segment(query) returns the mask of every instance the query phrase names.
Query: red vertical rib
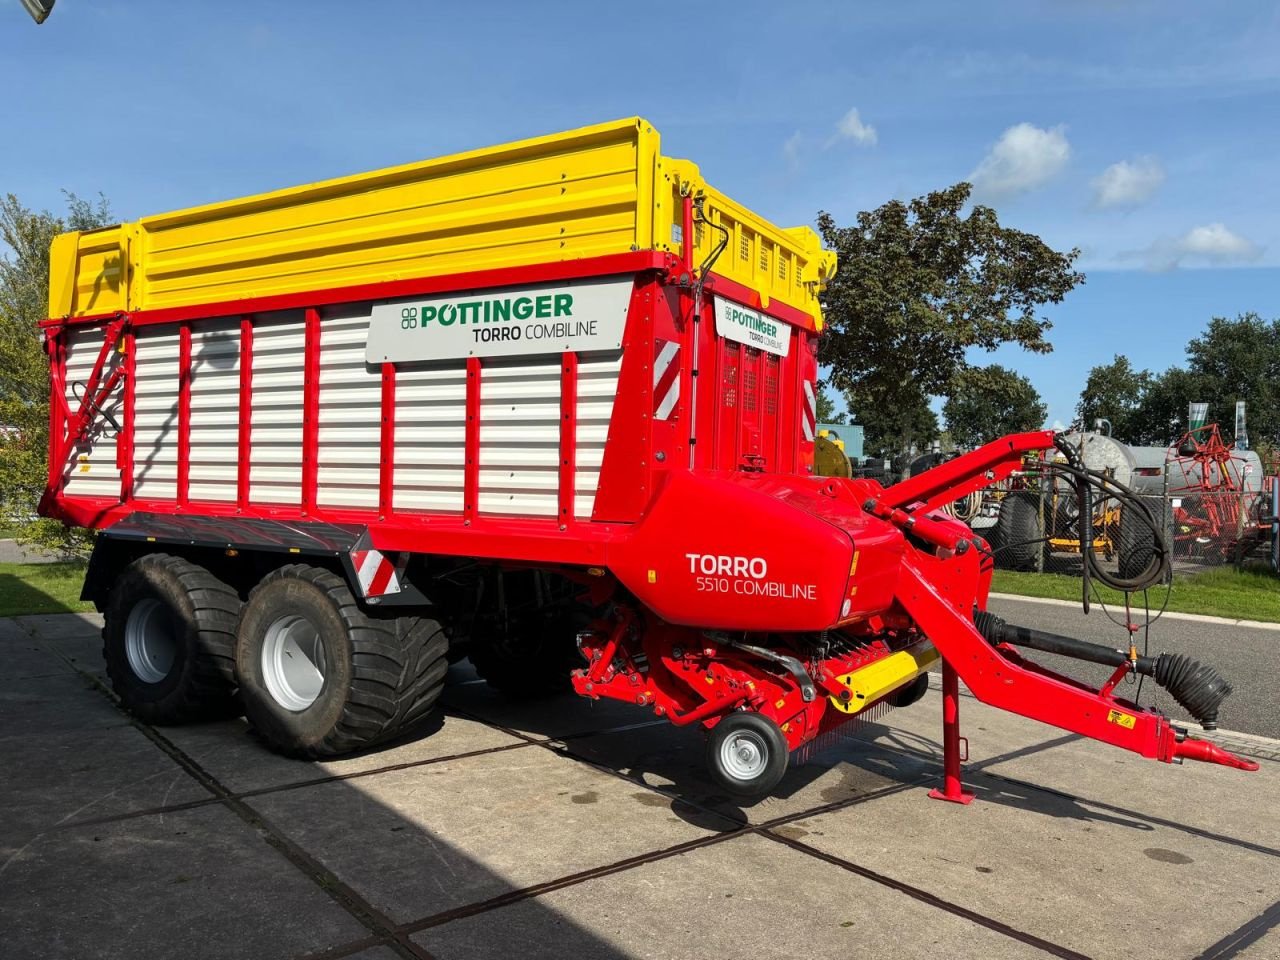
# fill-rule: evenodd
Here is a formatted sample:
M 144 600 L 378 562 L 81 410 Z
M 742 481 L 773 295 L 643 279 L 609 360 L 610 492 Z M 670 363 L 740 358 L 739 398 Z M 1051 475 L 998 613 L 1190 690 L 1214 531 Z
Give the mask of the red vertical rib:
M 53 495 L 61 485 L 65 467 L 65 453 L 64 446 L 67 427 L 65 389 L 66 341 L 67 335 L 66 328 L 50 328 L 47 333 L 46 351 L 50 361 L 49 447 L 50 451 L 47 466 L 47 492 Z
M 133 497 L 134 483 L 136 382 L 136 334 L 129 328 L 122 336 L 123 355 L 120 360 L 124 370 L 123 397 L 123 420 L 117 439 L 117 464 L 121 473 L 121 502 L 127 502 Z
M 578 358 L 576 352 L 565 352 L 562 356 L 561 403 L 561 413 L 559 447 L 560 458 L 559 475 L 559 518 L 562 525 L 570 523 L 575 517 L 577 389 Z
M 178 432 L 176 501 L 181 508 L 189 503 L 190 444 L 191 418 L 191 392 L 192 386 L 191 363 L 191 330 L 188 322 L 180 325 L 180 339 L 178 385 Z
M 318 309 L 310 308 L 305 313 L 304 391 L 303 414 L 301 507 L 303 515 L 313 513 L 316 507 L 318 464 L 319 376 L 320 333 Z
M 394 510 L 394 481 L 395 395 L 396 381 L 394 363 L 382 363 L 379 486 L 379 508 L 380 519 L 386 519 Z
M 467 362 L 465 448 L 464 485 L 464 517 L 467 522 L 473 521 L 478 511 L 479 474 L 481 362 L 477 357 L 468 357 Z
M 241 319 L 240 330 L 239 403 L 237 490 L 237 507 L 242 510 L 249 505 L 252 411 L 253 339 L 253 318 L 245 316 Z

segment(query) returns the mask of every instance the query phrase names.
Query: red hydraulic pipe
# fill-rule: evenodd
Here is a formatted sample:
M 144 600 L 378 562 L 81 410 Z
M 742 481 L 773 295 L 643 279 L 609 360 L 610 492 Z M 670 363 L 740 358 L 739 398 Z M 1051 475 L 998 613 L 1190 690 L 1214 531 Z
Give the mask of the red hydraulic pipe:
M 715 714 L 732 708 L 746 698 L 746 693 L 738 692 L 713 700 L 707 701 L 696 708 L 683 714 L 668 714 L 668 719 L 674 726 L 685 726 L 706 719 Z

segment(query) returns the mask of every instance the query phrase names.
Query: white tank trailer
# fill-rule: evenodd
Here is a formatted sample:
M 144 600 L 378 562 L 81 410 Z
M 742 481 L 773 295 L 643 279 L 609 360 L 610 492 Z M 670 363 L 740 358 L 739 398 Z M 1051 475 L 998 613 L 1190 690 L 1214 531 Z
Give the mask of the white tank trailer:
M 1210 474 L 1207 485 L 1201 483 L 1202 464 L 1188 458 L 1179 459 L 1174 447 L 1131 446 L 1105 434 L 1087 432 L 1069 434 L 1068 440 L 1080 449 L 1086 466 L 1098 471 L 1111 470 L 1116 481 L 1143 495 L 1161 495 L 1166 492 L 1164 474 L 1168 471 L 1168 493 L 1199 491 L 1204 485 L 1213 490 L 1224 484 L 1217 463 L 1208 463 Z M 1245 492 L 1258 493 L 1262 490 L 1263 470 L 1259 455 L 1251 450 L 1232 450 L 1232 460 L 1237 463 L 1235 483 Z

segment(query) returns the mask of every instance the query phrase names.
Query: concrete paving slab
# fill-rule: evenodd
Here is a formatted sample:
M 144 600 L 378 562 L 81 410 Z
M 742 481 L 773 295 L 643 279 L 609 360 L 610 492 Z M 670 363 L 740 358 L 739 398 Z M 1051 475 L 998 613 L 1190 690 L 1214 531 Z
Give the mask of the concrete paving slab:
M 1072 795 L 1088 806 L 1094 816 L 1116 816 L 1128 822 L 1166 821 L 1186 830 L 1200 830 L 1234 837 L 1280 850 L 1280 817 L 1257 815 L 1280 788 L 1280 764 L 1262 761 L 1260 770 L 1252 773 L 1191 761 L 1178 765 L 1165 764 L 994 709 L 966 696 L 961 702 L 962 731 L 969 739 L 970 759 L 965 771 L 984 771 Z M 941 763 L 941 720 L 939 695 L 933 691 L 916 706 L 889 714 L 876 741 L 931 753 Z M 1016 794 L 1022 791 L 1017 785 L 1006 785 Z
M 514 701 L 492 689 L 475 675 L 469 664 L 463 662 L 451 668 L 442 701 L 446 706 L 483 721 L 516 730 L 527 735 L 542 738 L 553 738 L 602 731 L 654 720 L 653 714 L 649 711 L 616 701 L 593 701 L 571 694 L 534 700 Z
M 507 944 L 519 943 L 521 957 L 590 960 L 627 957 L 666 958 L 714 957 L 718 960 L 791 960 L 797 956 L 925 958 L 1025 958 L 1040 951 L 959 917 L 940 912 L 905 895 L 761 837 L 748 835 L 550 893 L 484 914 L 423 931 L 413 938 L 441 960 L 491 957 L 504 952 Z
M 389 948 L 381 946 L 377 946 L 349 956 L 349 960 L 397 960 L 398 955 Z
M 38 641 L 44 649 L 68 663 L 77 670 L 101 678 L 106 678 L 105 662 L 102 651 L 103 643 L 100 633 L 91 633 L 43 639 Z
M 760 823 L 823 805 L 877 792 L 933 773 L 933 762 L 911 754 L 885 749 L 856 735 L 859 725 L 851 725 L 842 736 L 833 738 L 828 746 L 800 765 L 794 765 L 768 797 L 747 806 L 736 804 L 708 778 L 705 755 L 705 736 L 700 728 L 677 728 L 665 724 L 617 733 L 606 733 L 559 743 L 560 748 L 675 795 L 682 800 L 717 811 L 734 823 Z
M 4 954 L 11 957 L 128 960 L 150 957 L 223 958 L 287 957 L 358 939 L 368 932 L 229 811 L 219 806 L 48 834 L 5 859 L 0 867 L 0 929 L 4 929 Z
M 713 829 L 691 821 L 651 802 L 652 795 L 620 779 L 533 747 L 262 796 L 246 802 L 373 904 L 398 921 L 405 922 L 614 861 L 708 835 Z
M 179 768 L 112 706 L 105 696 L 75 676 L 40 680 L 0 681 L 0 770 L 5 771 L 0 790 L 4 815 L 0 820 L 0 850 L 12 851 L 42 832 L 69 821 L 116 815 L 209 797 L 209 793 Z
M 972 771 L 965 780 L 979 795 L 971 807 L 926 800 L 920 791 L 885 797 L 846 815 L 839 812 L 801 820 L 789 827 L 791 837 L 1088 955 L 1115 955 L 1156 960 L 1195 956 L 1224 935 L 1257 916 L 1280 897 L 1280 875 L 1276 858 L 1200 835 L 1091 809 L 1068 798 L 1017 788 Z
M 1239 960 L 1274 960 L 1280 956 L 1280 928 L 1276 925 L 1280 918 L 1280 904 L 1276 904 L 1276 916 L 1269 918 L 1272 925 L 1266 933 L 1248 943 L 1239 955 Z
M 46 735 L 128 726 L 129 721 L 91 681 L 74 674 L 35 679 L 0 679 L 0 738 L 12 738 L 31 742 Z
M 69 614 L 31 615 L 15 617 L 15 622 L 38 640 L 54 640 L 75 637 L 100 636 L 103 620 L 101 615 L 96 613 L 73 613 Z
M 237 793 L 394 766 L 525 742 L 471 720 L 441 714 L 416 736 L 351 757 L 320 762 L 292 759 L 272 753 L 254 734 L 244 719 L 171 728 L 164 731 L 166 737 L 230 790 Z
M 60 657 L 44 648 L 34 637 L 10 619 L 1 619 L 0 624 L 0 679 L 19 679 L 66 675 L 73 672 Z

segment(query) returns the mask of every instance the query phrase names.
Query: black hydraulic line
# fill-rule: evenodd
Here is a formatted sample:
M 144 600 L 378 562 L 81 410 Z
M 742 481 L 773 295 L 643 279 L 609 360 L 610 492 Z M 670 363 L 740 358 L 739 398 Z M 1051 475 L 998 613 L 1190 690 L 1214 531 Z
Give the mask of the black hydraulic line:
M 1230 683 L 1211 667 L 1181 654 L 1161 654 L 1155 657 L 1140 656 L 1131 661 L 1127 652 L 1066 636 L 1008 623 L 999 617 L 981 610 L 974 617 L 975 628 L 992 644 L 1007 644 L 1115 667 L 1130 663 L 1137 674 L 1150 677 L 1163 688 L 1207 730 L 1217 729 L 1219 708 L 1232 689 Z

